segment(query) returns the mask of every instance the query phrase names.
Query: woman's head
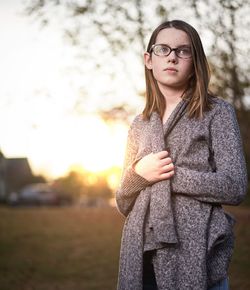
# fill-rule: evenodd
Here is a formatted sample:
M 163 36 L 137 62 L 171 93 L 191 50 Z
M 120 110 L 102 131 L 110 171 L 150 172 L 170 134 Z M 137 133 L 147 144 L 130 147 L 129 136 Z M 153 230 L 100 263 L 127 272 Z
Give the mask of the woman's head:
M 162 117 L 165 110 L 166 102 L 161 89 L 162 85 L 177 86 L 183 89 L 184 93 L 182 97 L 189 100 L 188 112 L 190 117 L 201 117 L 204 111 L 210 108 L 210 103 L 208 91 L 209 77 L 209 68 L 200 38 L 196 30 L 190 25 L 183 21 L 177 20 L 164 22 L 157 27 L 152 34 L 145 55 L 146 98 L 146 105 L 143 114 L 145 118 L 149 118 L 152 112 L 157 111 Z

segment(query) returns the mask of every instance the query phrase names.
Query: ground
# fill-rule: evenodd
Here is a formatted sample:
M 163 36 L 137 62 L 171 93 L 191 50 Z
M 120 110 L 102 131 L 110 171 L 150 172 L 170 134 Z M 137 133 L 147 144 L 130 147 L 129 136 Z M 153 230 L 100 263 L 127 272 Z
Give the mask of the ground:
M 0 207 L 0 290 L 115 290 L 117 281 L 119 251 L 122 227 L 124 220 L 115 208 L 88 208 L 70 207 L 60 208 L 54 207 L 48 208 L 44 207 L 40 208 L 33 207 L 27 208 L 22 207 L 18 208 Z M 250 207 L 227 207 L 226 210 L 230 212 L 236 217 L 237 221 L 235 228 L 236 240 L 235 250 L 230 268 L 230 290 L 246 290 L 250 288 Z

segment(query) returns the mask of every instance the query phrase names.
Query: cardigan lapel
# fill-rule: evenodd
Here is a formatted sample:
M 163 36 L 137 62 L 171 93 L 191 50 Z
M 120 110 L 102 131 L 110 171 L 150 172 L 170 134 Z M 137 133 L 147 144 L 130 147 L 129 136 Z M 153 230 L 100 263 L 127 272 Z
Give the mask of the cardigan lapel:
M 188 105 L 188 101 L 186 100 L 181 100 L 177 105 L 167 120 L 163 125 L 163 128 L 164 136 L 168 135 L 172 130 L 183 115 L 185 114 L 187 105 Z
M 153 231 L 155 240 L 158 243 L 162 243 L 166 244 L 171 243 L 177 243 L 178 239 L 174 220 L 173 216 L 171 198 L 171 191 L 170 180 L 163 180 L 155 183 L 151 186 L 150 203 L 149 220 L 150 226 Z M 166 150 L 165 136 L 168 135 L 183 115 L 185 111 L 187 105 L 187 101 L 182 100 L 176 107 L 165 124 L 163 125 L 160 117 L 158 113 L 154 112 L 151 117 L 150 122 L 151 126 L 150 129 L 151 149 L 154 154 L 161 151 Z

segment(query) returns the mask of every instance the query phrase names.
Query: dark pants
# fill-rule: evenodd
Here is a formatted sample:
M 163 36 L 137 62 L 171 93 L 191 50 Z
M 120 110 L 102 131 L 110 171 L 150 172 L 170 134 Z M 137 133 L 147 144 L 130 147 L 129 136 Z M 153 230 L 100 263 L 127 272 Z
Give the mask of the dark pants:
M 149 252 L 145 252 L 143 256 L 143 290 L 158 290 L 156 282 L 154 270 L 152 262 L 152 257 L 154 253 L 153 251 L 147 251 Z

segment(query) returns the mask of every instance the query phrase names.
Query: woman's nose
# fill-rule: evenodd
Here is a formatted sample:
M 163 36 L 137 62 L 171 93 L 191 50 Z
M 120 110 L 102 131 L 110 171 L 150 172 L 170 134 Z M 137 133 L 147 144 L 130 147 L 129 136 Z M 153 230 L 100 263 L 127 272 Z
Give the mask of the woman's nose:
M 167 57 L 168 59 L 168 62 L 171 62 L 176 63 L 178 58 L 175 51 L 174 50 L 172 51 L 171 52 Z

